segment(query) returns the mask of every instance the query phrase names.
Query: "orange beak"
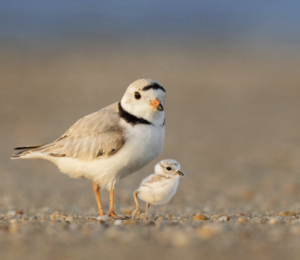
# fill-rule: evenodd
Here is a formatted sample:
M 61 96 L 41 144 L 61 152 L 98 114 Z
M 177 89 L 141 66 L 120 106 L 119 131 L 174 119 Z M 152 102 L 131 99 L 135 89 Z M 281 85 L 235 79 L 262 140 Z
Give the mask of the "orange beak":
M 154 108 L 154 109 L 159 111 L 163 111 L 164 109 L 162 105 L 158 99 L 155 99 L 154 101 L 149 104 Z

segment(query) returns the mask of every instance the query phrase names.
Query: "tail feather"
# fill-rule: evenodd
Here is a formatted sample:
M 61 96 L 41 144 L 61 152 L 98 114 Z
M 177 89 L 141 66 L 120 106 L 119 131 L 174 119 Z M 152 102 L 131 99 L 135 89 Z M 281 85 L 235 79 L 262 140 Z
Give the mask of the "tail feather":
M 21 151 L 17 153 L 12 156 L 11 159 L 14 159 L 19 158 L 25 155 L 24 153 L 26 153 L 27 155 L 28 151 Z
M 47 144 L 49 143 L 45 143 L 43 144 L 35 145 L 27 146 L 17 147 L 13 149 L 15 150 L 26 150 L 38 148 Z
M 14 150 L 24 150 L 22 151 L 21 151 L 15 154 L 11 157 L 11 159 L 15 159 L 26 156 L 28 154 L 35 150 L 35 149 L 40 148 L 50 143 L 44 143 L 44 144 L 28 146 L 18 147 L 14 148 Z

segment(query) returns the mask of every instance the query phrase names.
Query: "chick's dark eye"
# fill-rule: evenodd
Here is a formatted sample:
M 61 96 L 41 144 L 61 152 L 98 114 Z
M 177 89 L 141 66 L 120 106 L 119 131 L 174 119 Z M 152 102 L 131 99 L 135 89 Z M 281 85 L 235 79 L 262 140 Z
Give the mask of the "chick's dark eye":
M 140 93 L 139 92 L 135 92 L 134 94 L 136 99 L 140 99 L 141 97 Z
M 169 171 L 171 170 L 171 167 L 169 167 L 165 168 Z

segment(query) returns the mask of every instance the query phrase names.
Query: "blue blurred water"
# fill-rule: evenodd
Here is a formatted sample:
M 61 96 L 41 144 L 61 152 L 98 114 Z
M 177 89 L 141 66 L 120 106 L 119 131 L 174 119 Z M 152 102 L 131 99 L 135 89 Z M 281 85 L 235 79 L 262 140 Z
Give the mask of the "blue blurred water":
M 55 38 L 83 37 L 88 38 L 117 36 L 122 38 L 159 36 L 164 37 L 174 37 L 180 39 L 189 38 L 190 40 L 202 38 L 261 41 L 272 41 L 297 42 L 300 38 L 300 1 L 282 1 L 276 0 L 254 1 L 241 1 L 231 0 L 225 1 L 217 0 L 201 1 L 187 0 L 183 1 L 175 0 L 171 1 L 141 0 L 122 1 L 64 0 L 60 1 L 56 0 L 49 1 L 41 0 L 0 0 L 0 40 L 17 40 Z

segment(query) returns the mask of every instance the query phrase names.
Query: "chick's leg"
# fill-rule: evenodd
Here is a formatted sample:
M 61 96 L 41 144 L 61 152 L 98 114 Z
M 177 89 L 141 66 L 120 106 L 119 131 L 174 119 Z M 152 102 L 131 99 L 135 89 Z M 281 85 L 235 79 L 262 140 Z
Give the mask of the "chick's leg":
M 140 211 L 141 213 L 140 209 L 137 196 L 139 193 L 139 192 L 140 191 L 136 190 L 133 195 L 134 195 L 134 199 L 136 204 L 136 208 L 132 213 L 132 218 L 134 218 L 137 214 L 137 219 L 141 218 L 140 217 Z
M 151 203 L 147 202 L 146 206 L 145 219 L 148 220 L 148 212 L 150 205 L 150 204 Z

